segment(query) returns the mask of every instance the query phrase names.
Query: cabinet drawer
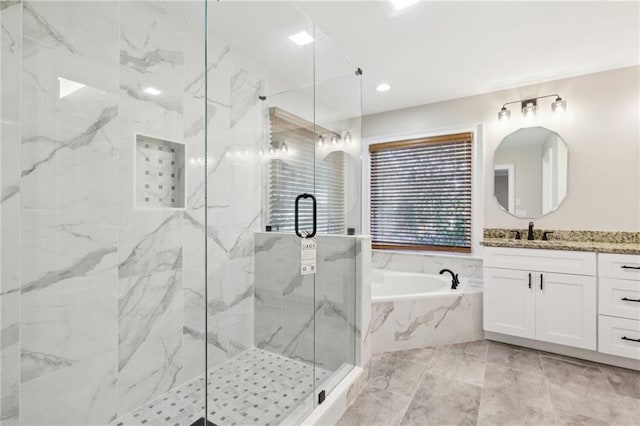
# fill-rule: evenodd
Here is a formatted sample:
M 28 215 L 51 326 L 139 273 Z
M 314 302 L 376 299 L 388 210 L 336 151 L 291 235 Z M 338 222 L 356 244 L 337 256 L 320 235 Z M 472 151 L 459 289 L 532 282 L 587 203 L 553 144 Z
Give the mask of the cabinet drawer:
M 484 266 L 497 268 L 570 274 L 579 275 L 596 276 L 596 253 L 556 250 L 529 249 L 515 248 L 485 247 L 484 252 Z
M 607 278 L 599 278 L 599 314 L 603 314 L 631 319 L 640 320 L 640 281 L 635 281 Z
M 640 255 L 608 254 L 598 254 L 598 273 L 599 277 L 616 278 L 640 281 Z
M 640 321 L 628 319 L 599 315 L 598 340 L 598 351 L 604 353 L 626 357 L 638 360 L 640 360 L 640 340 L 640 325 Z

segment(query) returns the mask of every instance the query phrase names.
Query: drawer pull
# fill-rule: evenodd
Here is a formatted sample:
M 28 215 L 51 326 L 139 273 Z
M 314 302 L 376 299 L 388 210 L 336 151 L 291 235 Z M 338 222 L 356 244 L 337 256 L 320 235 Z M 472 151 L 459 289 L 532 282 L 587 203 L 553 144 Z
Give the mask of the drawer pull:
M 639 302 L 640 304 L 640 299 L 632 299 L 625 297 L 624 297 L 620 300 L 624 301 Z
M 640 339 L 636 339 L 625 337 L 627 336 L 623 336 L 621 339 L 623 340 L 632 341 L 640 343 Z
M 532 275 L 530 272 L 528 275 L 528 288 L 531 289 L 532 287 Z
M 640 266 L 632 266 L 624 265 L 620 267 L 623 269 L 627 269 L 640 270 Z

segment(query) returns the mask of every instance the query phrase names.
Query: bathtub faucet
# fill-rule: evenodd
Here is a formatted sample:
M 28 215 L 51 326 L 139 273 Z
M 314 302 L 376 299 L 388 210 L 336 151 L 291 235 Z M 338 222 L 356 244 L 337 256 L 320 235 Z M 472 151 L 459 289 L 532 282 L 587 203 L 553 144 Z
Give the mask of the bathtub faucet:
M 457 287 L 460 283 L 459 284 L 458 274 L 456 274 L 452 271 L 448 269 L 442 269 L 439 273 L 440 275 L 444 274 L 445 272 L 450 274 L 452 278 L 452 282 L 451 289 L 457 289 Z

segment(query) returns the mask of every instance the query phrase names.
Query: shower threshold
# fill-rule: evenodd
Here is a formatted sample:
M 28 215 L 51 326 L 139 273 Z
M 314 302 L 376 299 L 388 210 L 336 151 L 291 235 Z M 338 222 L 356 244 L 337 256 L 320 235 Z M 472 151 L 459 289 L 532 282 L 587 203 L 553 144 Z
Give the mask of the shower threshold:
M 302 418 L 313 405 L 315 390 L 332 376 L 332 372 L 274 353 L 256 348 L 250 348 L 210 370 L 207 375 L 208 396 L 207 413 L 207 421 L 219 426 L 252 425 L 274 426 L 281 424 L 295 424 L 295 418 Z M 192 424 L 202 417 L 204 410 L 204 378 L 199 377 L 178 387 L 111 423 L 112 426 L 154 426 L 158 425 L 183 426 Z M 339 372 L 345 371 L 341 366 Z

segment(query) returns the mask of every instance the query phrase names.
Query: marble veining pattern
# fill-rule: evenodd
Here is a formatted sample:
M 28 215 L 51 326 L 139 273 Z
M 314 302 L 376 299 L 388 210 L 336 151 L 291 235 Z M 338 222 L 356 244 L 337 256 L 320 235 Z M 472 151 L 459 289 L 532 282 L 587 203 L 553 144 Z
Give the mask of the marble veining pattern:
M 616 425 L 639 425 L 640 390 L 634 384 L 640 383 L 640 372 L 490 341 L 480 341 L 381 354 L 374 359 L 369 382 L 338 422 L 340 426 L 418 425 L 422 426 L 450 424 L 461 425 L 558 425 L 581 424 Z M 466 362 L 451 362 L 457 357 Z M 474 368 L 460 367 L 474 363 Z
M 422 255 L 407 253 L 392 252 L 381 250 L 372 250 L 372 267 L 376 269 L 381 269 L 405 272 L 412 272 L 430 274 L 437 274 L 441 269 L 446 268 L 453 270 L 461 277 L 478 280 L 482 280 L 482 260 L 478 258 L 469 258 L 461 256 L 450 256 Z
M 22 39 L 21 35 L 22 9 L 21 0 L 0 1 L 0 48 L 2 52 L 2 71 L 0 75 L 0 85 L 2 92 L 0 110 L 0 133 L 2 140 L 0 147 L 0 230 L 0 266 L 0 364 L 2 371 L 0 375 L 0 424 L 8 426 L 19 425 L 20 419 L 20 253 L 20 214 L 21 208 L 20 175 L 21 116 L 20 85 L 15 83 L 20 80 L 22 55 Z
M 263 90 L 265 72 L 251 64 L 222 41 L 209 37 L 209 64 L 202 63 L 204 46 L 203 7 L 202 3 L 25 1 L 1 0 L 0 7 L 2 54 L 1 165 L 2 276 L 0 292 L 1 338 L 0 422 L 4 425 L 27 424 L 102 425 L 198 376 L 204 361 L 203 344 L 207 339 L 210 366 L 218 365 L 253 345 L 253 235 L 260 225 L 261 172 L 255 163 L 235 163 L 224 154 L 237 146 L 259 148 L 262 134 L 262 106 L 255 95 Z M 135 209 L 134 161 L 136 133 L 184 143 L 187 182 L 184 211 L 144 211 Z M 203 274 L 204 233 L 209 240 L 209 278 Z M 61 78 L 77 84 L 80 89 L 62 96 Z M 204 179 L 209 179 L 209 205 L 204 205 Z M 151 85 L 163 93 L 155 96 L 143 91 Z M 209 102 L 209 117 L 204 117 L 203 99 Z M 204 75 L 209 77 L 209 93 L 204 93 Z M 204 161 L 210 161 L 209 176 L 204 176 Z M 205 120 L 209 126 L 209 140 L 204 140 Z M 209 214 L 209 230 L 204 227 L 204 213 Z M 205 142 L 212 158 L 204 159 Z M 209 285 L 209 300 L 204 300 L 205 285 Z
M 334 371 L 344 363 L 354 365 L 356 343 L 359 333 L 356 324 L 356 257 L 356 238 L 323 235 L 318 237 L 317 274 L 300 276 L 300 240 L 294 234 L 256 233 L 255 248 L 256 287 L 255 308 L 255 345 L 302 361 L 315 362 L 321 367 Z
M 476 289 L 471 289 L 461 294 L 443 295 L 427 295 L 411 300 L 396 300 L 377 302 L 372 303 L 372 312 L 371 335 L 373 352 L 378 353 L 428 347 L 428 346 L 467 342 L 477 340 L 483 336 L 482 323 L 482 293 Z

